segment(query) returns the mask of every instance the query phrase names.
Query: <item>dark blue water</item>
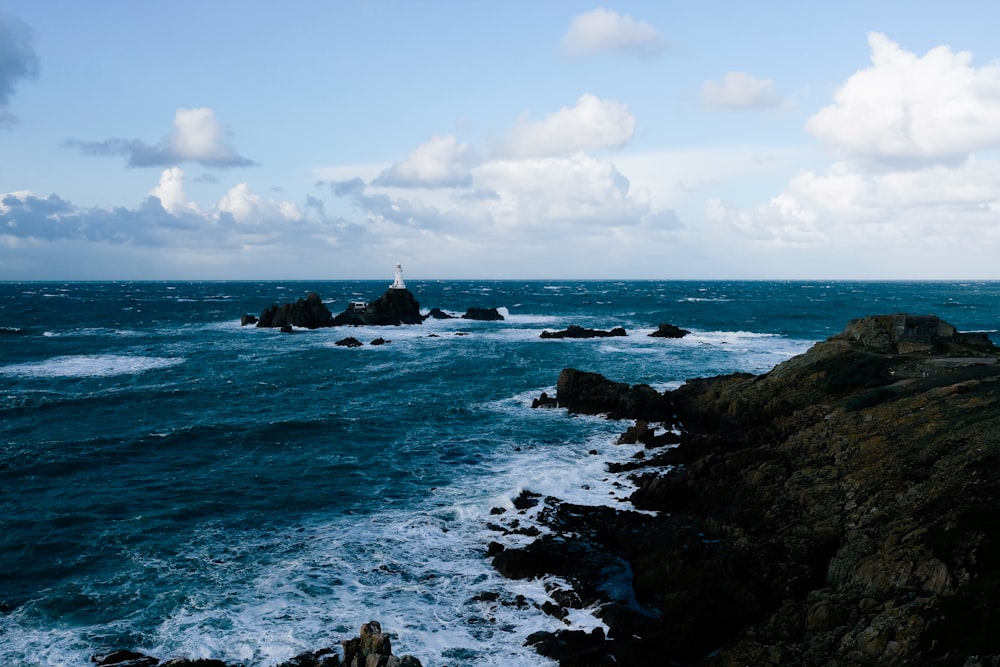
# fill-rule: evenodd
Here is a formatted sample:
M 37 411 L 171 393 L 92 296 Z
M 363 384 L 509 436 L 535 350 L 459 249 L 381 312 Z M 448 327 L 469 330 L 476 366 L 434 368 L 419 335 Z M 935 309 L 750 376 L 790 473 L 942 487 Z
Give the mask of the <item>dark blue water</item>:
M 317 291 L 336 314 L 350 301 L 379 297 L 388 282 L 317 282 L 0 283 L 0 603 L 0 665 L 85 665 L 92 654 L 121 646 L 164 657 L 211 657 L 263 667 L 347 637 L 372 618 L 394 633 L 396 653 L 414 653 L 427 665 L 541 664 L 522 644 L 529 632 L 565 626 L 540 611 L 475 600 L 481 592 L 499 593 L 502 602 L 520 594 L 539 605 L 547 599 L 543 582 L 507 582 L 493 572 L 485 556 L 491 507 L 507 507 L 523 488 L 585 503 L 618 503 L 630 493 L 629 483 L 606 474 L 603 462 L 630 458 L 636 449 L 612 444 L 624 425 L 528 407 L 569 366 L 596 371 L 618 380 L 671 388 L 692 377 L 739 371 L 761 372 L 840 330 L 851 317 L 879 313 L 935 313 L 963 330 L 996 330 L 1000 321 L 1000 283 L 596 282 L 407 282 L 422 306 L 460 313 L 472 306 L 501 308 L 504 322 L 436 321 L 405 327 L 280 332 L 239 326 L 240 316 Z M 539 333 L 572 325 L 629 330 L 626 339 L 540 340 Z M 662 321 L 694 331 L 681 341 L 646 337 Z M 381 335 L 391 343 L 348 350 L 333 343 L 350 334 L 366 343 Z M 573 628 L 600 625 L 588 611 L 571 615 Z

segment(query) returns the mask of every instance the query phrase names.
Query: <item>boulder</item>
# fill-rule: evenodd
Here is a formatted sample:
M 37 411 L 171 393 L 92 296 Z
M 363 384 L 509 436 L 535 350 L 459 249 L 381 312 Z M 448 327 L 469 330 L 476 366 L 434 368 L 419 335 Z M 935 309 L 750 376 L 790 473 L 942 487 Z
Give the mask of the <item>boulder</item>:
M 347 337 L 336 342 L 335 345 L 340 346 L 352 348 L 357 347 L 362 347 L 363 343 L 356 338 L 352 337 Z
M 505 319 L 496 308 L 484 308 L 472 307 L 467 309 L 466 313 L 462 315 L 462 319 L 482 321 L 501 321 Z
M 665 323 L 660 323 L 657 330 L 649 334 L 650 337 L 671 338 L 681 338 L 691 333 L 690 331 L 683 329 L 671 324 Z
M 571 338 L 575 339 L 594 338 L 617 337 L 627 336 L 626 330 L 621 327 L 614 328 L 609 331 L 585 328 L 577 325 L 570 325 L 566 330 L 553 332 L 545 331 L 541 333 L 540 338 L 547 339 L 554 339 Z
M 332 314 L 323 303 L 319 295 L 311 291 L 306 297 L 298 299 L 295 303 L 286 303 L 280 306 L 275 304 L 265 309 L 256 322 L 256 327 L 279 328 L 287 325 L 311 329 L 333 326 Z
M 246 326 L 250 324 L 257 324 L 258 320 L 256 316 L 249 314 L 245 314 L 241 316 L 241 326 Z

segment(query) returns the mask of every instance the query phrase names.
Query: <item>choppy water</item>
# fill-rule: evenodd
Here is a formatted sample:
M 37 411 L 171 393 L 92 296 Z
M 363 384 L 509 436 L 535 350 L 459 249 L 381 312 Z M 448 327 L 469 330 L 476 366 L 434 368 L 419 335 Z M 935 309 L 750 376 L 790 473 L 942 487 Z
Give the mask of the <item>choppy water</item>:
M 571 366 L 666 389 L 692 377 L 739 371 L 761 372 L 840 330 L 851 317 L 877 313 L 935 313 L 964 330 L 995 330 L 1000 320 L 1000 283 L 527 282 L 407 282 L 422 306 L 460 314 L 472 306 L 501 308 L 505 322 L 434 321 L 415 326 L 280 332 L 239 326 L 240 316 L 317 291 L 337 314 L 350 300 L 377 298 L 387 282 L 0 283 L 0 604 L 0 665 L 86 665 L 91 655 L 113 648 L 131 648 L 161 657 L 209 657 L 264 667 L 354 635 L 362 622 L 377 618 L 394 636 L 394 651 L 417 655 L 426 666 L 546 664 L 521 644 L 530 632 L 565 626 L 535 608 L 501 604 L 519 595 L 539 604 L 547 600 L 543 582 L 510 582 L 494 573 L 485 555 L 492 507 L 509 507 L 522 488 L 590 504 L 619 502 L 631 492 L 627 483 L 605 473 L 605 461 L 629 459 L 637 449 L 612 444 L 625 425 L 530 408 L 531 399 L 553 387 L 561 368 Z M 629 330 L 627 338 L 543 341 L 538 334 L 572 325 Z M 662 321 L 694 332 L 680 341 L 646 337 Z M 333 344 L 349 334 L 367 342 L 382 335 L 390 344 L 346 350 Z M 573 627 L 591 628 L 601 622 L 582 610 L 569 617 Z M 499 593 L 501 602 L 482 602 L 481 593 Z

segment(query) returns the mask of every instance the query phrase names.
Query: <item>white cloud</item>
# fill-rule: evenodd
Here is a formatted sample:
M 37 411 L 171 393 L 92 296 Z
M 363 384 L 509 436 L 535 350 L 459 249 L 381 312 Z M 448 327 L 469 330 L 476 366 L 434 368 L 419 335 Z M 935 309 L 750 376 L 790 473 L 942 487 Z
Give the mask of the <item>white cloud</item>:
M 868 39 L 871 52 L 871 66 L 851 75 L 836 92 L 832 104 L 822 109 L 807 122 L 808 130 L 835 149 L 848 156 L 882 162 L 915 162 L 922 163 L 960 160 L 972 151 L 1000 147 L 1000 64 L 994 63 L 978 68 L 972 66 L 972 53 L 954 52 L 947 46 L 938 46 L 921 57 L 905 50 L 883 34 L 871 33 Z
M 194 208 L 194 205 L 187 202 L 184 187 L 184 171 L 178 167 L 171 167 L 163 171 L 158 184 L 148 193 L 159 199 L 164 209 L 171 212 L 176 213 L 186 208 Z
M 582 152 L 571 156 L 492 161 L 474 169 L 474 184 L 480 190 L 495 193 L 498 198 L 485 200 L 491 209 L 491 217 L 500 224 L 533 226 L 565 222 L 599 222 L 611 224 L 636 224 L 643 212 L 630 197 L 628 180 L 608 161 L 596 159 Z
M 562 39 L 561 47 L 563 52 L 570 56 L 583 56 L 601 53 L 626 53 L 643 56 L 655 55 L 666 49 L 666 42 L 662 36 L 655 28 L 645 21 L 638 21 L 627 15 L 621 15 L 610 9 L 598 8 L 572 18 L 568 29 Z
M 613 101 L 603 100 L 590 93 L 581 96 L 573 108 L 564 107 L 558 111 L 548 114 L 543 120 L 536 122 L 522 120 L 511 132 L 506 141 L 502 143 L 501 150 L 506 156 L 525 157 L 560 155 L 570 154 L 582 150 L 620 148 L 634 136 L 636 121 L 626 105 Z
M 742 72 L 727 72 L 720 81 L 707 81 L 703 84 L 701 93 L 703 106 L 709 109 L 756 109 L 776 107 L 782 105 L 782 98 L 774 91 L 774 82 L 769 79 L 760 79 Z
M 402 187 L 422 186 L 427 187 L 456 186 L 468 185 L 471 178 L 470 169 L 478 160 L 470 145 L 459 143 L 455 137 L 435 135 L 408 155 L 404 160 L 395 163 L 380 173 L 376 180 L 378 184 Z
M 241 159 L 231 142 L 230 133 L 211 108 L 198 108 L 192 109 L 178 108 L 173 123 L 175 129 L 169 138 L 167 144 L 170 153 L 180 160 L 200 162 L 204 164 L 230 164 Z
M 197 162 L 206 167 L 222 168 L 252 166 L 254 162 L 238 153 L 231 140 L 231 132 L 216 116 L 212 108 L 198 108 L 194 109 L 178 108 L 173 122 L 174 130 L 158 145 L 150 145 L 139 139 L 128 140 L 117 138 L 94 142 L 69 140 L 64 145 L 79 150 L 84 154 L 97 156 L 116 155 L 126 156 L 129 167 L 147 167 L 170 166 L 189 161 Z
M 284 201 L 266 200 L 250 191 L 248 184 L 244 182 L 233 187 L 220 199 L 216 206 L 216 217 L 223 213 L 231 215 L 234 220 L 239 223 L 251 223 L 260 224 L 278 221 L 292 221 L 303 217 L 299 207 L 293 203 Z

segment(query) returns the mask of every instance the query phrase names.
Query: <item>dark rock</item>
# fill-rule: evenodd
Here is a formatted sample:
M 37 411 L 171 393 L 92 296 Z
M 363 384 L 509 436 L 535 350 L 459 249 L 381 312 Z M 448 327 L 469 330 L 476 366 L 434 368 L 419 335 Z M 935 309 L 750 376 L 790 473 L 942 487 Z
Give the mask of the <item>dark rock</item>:
M 377 346 L 386 344 L 390 342 L 392 342 L 380 337 L 377 338 L 373 340 L 372 340 L 370 344 L 374 346 Z
M 333 649 L 329 648 L 325 648 L 318 651 L 305 653 L 299 655 L 291 659 L 276 666 L 277 667 L 340 667 L 340 662 L 339 657 Z
M 620 326 L 608 331 L 584 328 L 576 325 L 570 325 L 566 330 L 554 332 L 544 331 L 540 334 L 540 338 L 547 339 L 554 339 L 571 338 L 575 339 L 594 338 L 617 337 L 627 336 L 626 330 Z
M 407 289 L 400 289 L 390 288 L 380 297 L 360 310 L 352 305 L 332 319 L 332 324 L 336 326 L 346 325 L 391 326 L 405 324 L 418 324 L 423 322 L 419 304 L 412 293 Z
M 658 330 L 649 334 L 650 337 L 673 338 L 681 338 L 691 333 L 690 331 L 683 329 L 671 324 L 663 323 L 658 325 Z
M 476 307 L 472 307 L 467 309 L 466 313 L 462 315 L 462 319 L 482 321 L 501 321 L 505 318 L 498 312 L 497 308 L 488 308 L 490 309 Z
M 157 667 L 160 663 L 158 659 L 139 653 L 133 651 L 123 650 L 119 650 L 107 654 L 91 656 L 91 661 L 100 667 Z
M 358 347 L 362 347 L 363 343 L 357 339 L 353 337 L 348 337 L 343 339 L 336 342 L 335 345 L 340 346 L 352 348 Z
M 614 382 L 598 374 L 572 369 L 564 369 L 558 378 L 556 399 L 560 407 L 565 407 L 571 413 L 594 414 L 605 414 L 610 418 L 618 419 L 627 418 L 664 422 L 672 419 L 671 400 L 645 384 L 630 386 L 624 383 Z
M 275 305 L 270 306 L 263 311 L 256 323 L 256 327 L 275 328 L 283 327 L 287 325 L 311 329 L 332 326 L 332 314 L 323 303 L 319 295 L 311 291 L 305 298 L 301 298 L 293 303 L 287 303 L 281 306 Z
M 283 333 L 288 333 L 290 334 L 294 332 L 292 325 L 288 324 L 287 324 L 280 326 L 280 332 Z
M 434 319 L 455 319 L 455 316 L 450 315 L 446 313 L 439 308 L 435 307 L 430 310 L 427 317 Z
M 546 392 L 542 392 L 540 396 L 533 400 L 531 408 L 553 408 L 558 407 L 558 403 L 556 399 L 549 396 Z
M 256 316 L 249 314 L 245 314 L 241 316 L 241 326 L 246 326 L 251 324 L 255 324 L 258 322 L 258 318 Z
M 541 495 L 527 490 L 522 490 L 518 497 L 514 499 L 512 503 L 517 510 L 525 510 L 535 507 L 539 504 Z
M 561 630 L 554 632 L 537 632 L 529 635 L 525 643 L 535 648 L 540 655 L 559 660 L 560 667 L 610 667 L 618 664 L 608 649 L 603 630 L 597 627 L 590 633 L 580 630 Z

